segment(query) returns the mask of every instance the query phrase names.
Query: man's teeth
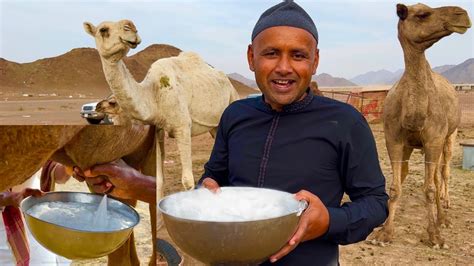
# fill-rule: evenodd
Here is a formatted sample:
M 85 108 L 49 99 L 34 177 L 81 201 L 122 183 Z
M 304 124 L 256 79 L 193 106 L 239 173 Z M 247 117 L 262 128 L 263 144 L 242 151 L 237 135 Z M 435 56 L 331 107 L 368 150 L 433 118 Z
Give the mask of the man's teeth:
M 275 83 L 279 85 L 286 85 L 290 83 L 290 80 L 274 80 Z

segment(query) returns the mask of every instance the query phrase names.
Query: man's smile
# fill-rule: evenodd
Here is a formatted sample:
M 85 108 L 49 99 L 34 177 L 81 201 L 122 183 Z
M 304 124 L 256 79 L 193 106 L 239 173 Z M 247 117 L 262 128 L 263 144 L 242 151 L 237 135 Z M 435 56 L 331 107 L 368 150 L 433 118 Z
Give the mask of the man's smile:
M 272 86 L 276 92 L 282 92 L 282 93 L 290 91 L 293 86 L 292 85 L 296 83 L 296 81 L 292 79 L 273 79 L 272 81 L 271 79 Z

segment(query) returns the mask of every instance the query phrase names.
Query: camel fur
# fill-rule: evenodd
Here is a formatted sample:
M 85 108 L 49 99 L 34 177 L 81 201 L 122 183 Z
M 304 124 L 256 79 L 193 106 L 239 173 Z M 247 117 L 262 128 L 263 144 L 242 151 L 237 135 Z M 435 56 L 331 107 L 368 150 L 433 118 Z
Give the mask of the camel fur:
M 431 8 L 423 4 L 408 6 L 397 4 L 397 13 L 399 17 L 398 28 L 398 37 L 404 53 L 405 71 L 400 79 L 389 92 L 385 100 L 383 114 L 386 145 L 391 162 L 393 173 L 393 178 L 390 190 L 389 215 L 383 227 L 375 236 L 376 240 L 383 243 L 392 241 L 394 231 L 394 219 L 402 191 L 402 184 L 408 173 L 408 162 L 413 149 L 423 149 L 425 158 L 425 180 L 424 184 L 425 204 L 427 215 L 429 242 L 436 248 L 447 247 L 440 233 L 440 226 L 449 226 L 447 215 L 443 209 L 442 200 L 444 199 L 445 207 L 449 207 L 449 194 L 448 185 L 453 145 L 460 120 L 460 111 L 456 94 L 453 86 L 442 76 L 432 71 L 430 66 L 425 56 L 425 50 L 444 37 L 456 32 L 462 34 L 472 25 L 466 11 L 458 7 L 447 7 Z M 440 181 L 439 172 L 443 178 Z
M 107 163 L 122 158 L 126 163 L 150 176 L 155 176 L 156 164 L 156 156 L 154 130 L 151 126 L 137 125 L 127 127 L 121 126 L 0 126 L 0 170 L 0 190 L 4 190 L 22 183 L 37 171 L 49 158 L 68 167 L 78 166 L 83 169 L 87 169 L 96 164 Z M 138 265 L 139 261 L 136 252 L 132 234 L 129 240 L 116 251 L 109 255 L 108 265 Z M 156 203 L 150 203 L 149 205 L 152 222 L 152 233 L 156 235 Z M 155 265 L 155 251 L 149 265 Z
M 197 54 L 189 52 L 182 52 L 178 57 L 164 58 L 153 63 L 143 81 L 139 84 L 130 73 L 122 60 L 131 48 L 136 48 L 141 41 L 134 23 L 128 20 L 123 20 L 116 22 L 102 22 L 97 27 L 88 22 L 84 23 L 85 31 L 94 37 L 101 60 L 105 76 L 108 83 L 122 109 L 133 118 L 157 126 L 157 139 L 164 136 L 162 130 L 166 131 L 170 136 L 176 138 L 182 166 L 182 182 L 185 189 L 192 189 L 195 183 L 192 171 L 191 148 L 191 137 L 208 132 L 215 134 L 217 125 L 224 110 L 230 103 L 238 99 L 238 95 L 226 75 L 222 72 L 216 70 L 204 62 Z M 162 196 L 163 169 L 157 172 L 158 197 Z M 159 156 L 157 165 L 162 165 L 164 151 L 156 152 Z

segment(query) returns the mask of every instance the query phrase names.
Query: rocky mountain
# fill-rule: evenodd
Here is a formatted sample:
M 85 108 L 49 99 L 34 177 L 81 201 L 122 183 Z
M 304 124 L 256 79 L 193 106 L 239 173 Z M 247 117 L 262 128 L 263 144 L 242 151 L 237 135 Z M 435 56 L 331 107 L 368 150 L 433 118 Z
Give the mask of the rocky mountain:
M 228 77 L 240 82 L 252 88 L 256 88 L 258 87 L 255 81 L 247 78 L 240 74 L 234 72 L 234 73 L 227 74 Z
M 351 79 L 350 80 L 350 81 L 360 85 L 379 84 L 386 84 L 386 82 L 390 80 L 394 77 L 394 73 L 390 71 L 383 69 L 384 70 L 375 71 L 371 71 L 364 74 L 359 75 Z
M 101 61 L 96 49 L 90 48 L 77 48 L 56 57 L 42 59 L 29 63 L 20 64 L 0 58 L 0 91 L 19 91 L 22 93 L 56 93 L 66 95 L 77 93 L 93 95 L 97 97 L 104 97 L 111 94 L 103 72 Z M 181 50 L 175 47 L 164 44 L 154 44 L 131 56 L 124 59 L 125 63 L 132 74 L 138 82 L 142 81 L 151 65 L 155 61 L 159 59 L 178 55 Z M 231 78 L 231 81 L 241 95 L 246 95 L 250 93 L 254 93 L 255 90 L 239 82 L 234 82 Z
M 456 66 L 457 65 L 441 65 L 443 66 L 439 66 L 432 68 L 433 71 L 440 74 Z
M 314 76 L 313 75 L 313 80 L 317 81 L 319 87 L 330 87 L 349 86 L 356 86 L 358 85 L 346 79 L 337 77 L 334 77 L 329 74 L 325 73 L 324 73 Z
M 451 68 L 441 73 L 444 76 L 451 82 L 454 83 L 464 83 L 473 84 L 474 82 L 474 58 L 470 58 L 462 63 Z
M 473 83 L 474 77 L 474 58 L 471 58 L 460 64 L 456 65 L 445 65 L 434 67 L 433 71 L 438 73 L 444 76 L 452 83 Z M 405 69 L 400 69 L 394 72 L 385 70 L 373 71 L 368 72 L 364 74 L 359 75 L 349 80 L 360 85 L 389 85 L 393 84 L 399 80 Z

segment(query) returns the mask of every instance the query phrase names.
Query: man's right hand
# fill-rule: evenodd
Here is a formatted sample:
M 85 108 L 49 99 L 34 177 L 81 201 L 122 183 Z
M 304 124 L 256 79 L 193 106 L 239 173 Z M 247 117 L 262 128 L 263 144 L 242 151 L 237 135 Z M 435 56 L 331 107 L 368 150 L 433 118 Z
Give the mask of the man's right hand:
M 213 192 L 214 193 L 220 192 L 220 187 L 218 183 L 213 179 L 209 177 L 206 177 L 201 184 L 202 186 L 203 187 Z

